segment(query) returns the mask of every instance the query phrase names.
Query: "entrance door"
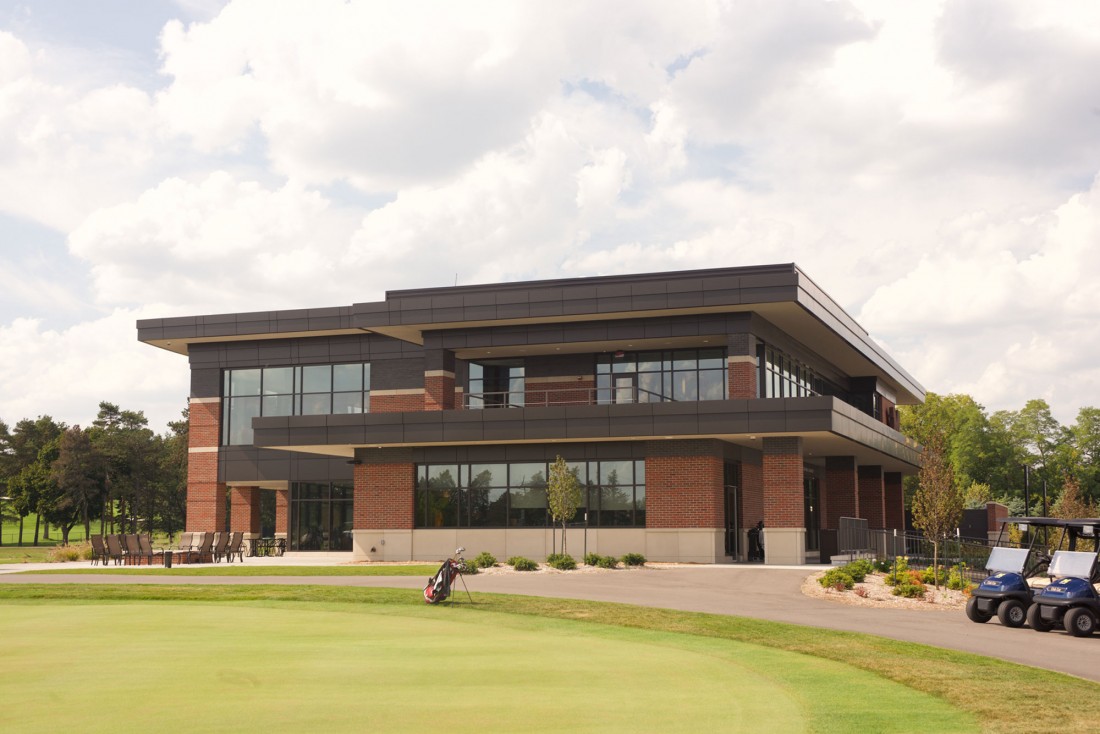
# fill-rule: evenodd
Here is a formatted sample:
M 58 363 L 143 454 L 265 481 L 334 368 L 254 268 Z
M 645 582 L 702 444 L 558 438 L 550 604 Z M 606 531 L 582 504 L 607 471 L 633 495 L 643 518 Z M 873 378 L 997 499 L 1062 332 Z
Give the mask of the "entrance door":
M 739 465 L 731 463 L 726 463 L 724 469 L 725 529 L 725 552 L 736 560 L 740 557 L 740 512 L 739 491 L 737 483 L 739 479 Z
M 635 397 L 636 393 L 635 386 L 635 382 L 636 376 L 631 374 L 627 375 L 620 374 L 614 376 L 614 402 L 619 404 L 635 402 Z

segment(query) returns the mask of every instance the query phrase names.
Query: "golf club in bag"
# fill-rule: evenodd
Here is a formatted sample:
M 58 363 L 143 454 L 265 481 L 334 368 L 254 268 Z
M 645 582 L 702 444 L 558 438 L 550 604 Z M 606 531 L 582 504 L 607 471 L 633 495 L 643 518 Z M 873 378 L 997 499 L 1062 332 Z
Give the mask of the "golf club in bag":
M 453 591 L 453 586 L 456 580 L 461 577 L 466 568 L 466 562 L 460 555 L 465 549 L 459 546 L 451 558 L 445 560 L 435 575 L 429 578 L 423 592 L 426 603 L 437 604 L 447 599 Z M 471 602 L 473 601 L 463 579 L 463 585 Z

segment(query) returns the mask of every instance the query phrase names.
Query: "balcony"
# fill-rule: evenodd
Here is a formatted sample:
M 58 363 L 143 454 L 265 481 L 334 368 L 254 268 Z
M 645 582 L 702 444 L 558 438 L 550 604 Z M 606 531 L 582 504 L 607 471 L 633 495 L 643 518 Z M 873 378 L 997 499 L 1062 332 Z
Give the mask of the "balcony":
M 469 393 L 464 396 L 464 408 L 472 410 L 511 408 L 523 408 L 580 405 L 601 405 L 676 402 L 673 398 L 634 386 L 610 388 L 552 388 L 548 389 L 530 388 L 523 391 L 510 391 Z

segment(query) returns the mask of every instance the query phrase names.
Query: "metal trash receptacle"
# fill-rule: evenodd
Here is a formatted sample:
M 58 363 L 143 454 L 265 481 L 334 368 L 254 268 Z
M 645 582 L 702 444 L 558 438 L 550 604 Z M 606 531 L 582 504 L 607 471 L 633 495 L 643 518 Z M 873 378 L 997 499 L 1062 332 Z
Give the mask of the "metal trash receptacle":
M 164 568 L 172 568 L 173 556 L 174 554 L 170 551 L 166 551 L 163 556 L 164 560 Z

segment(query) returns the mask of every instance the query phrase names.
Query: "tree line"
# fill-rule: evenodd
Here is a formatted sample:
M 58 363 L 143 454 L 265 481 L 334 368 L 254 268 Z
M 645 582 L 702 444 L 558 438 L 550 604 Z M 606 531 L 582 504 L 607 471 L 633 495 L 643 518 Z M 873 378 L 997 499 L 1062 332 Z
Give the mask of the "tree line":
M 160 435 L 151 430 L 143 412 L 120 409 L 116 404 L 100 402 L 98 415 L 90 427 L 68 426 L 48 416 L 21 420 L 10 427 L 0 419 L 0 497 L 0 522 L 19 524 L 19 544 L 23 543 L 26 518 L 34 515 L 32 542 L 37 546 L 45 523 L 60 529 L 65 545 L 73 528 L 82 524 L 87 538 L 96 523 L 100 532 L 175 532 L 182 528 L 185 516 L 188 428 L 186 410 L 181 420 L 169 423 L 168 431 Z
M 1042 399 L 1029 400 L 1021 411 L 1001 410 L 990 414 L 969 395 L 928 393 L 924 404 L 899 408 L 901 431 L 925 447 L 926 459 L 930 449 L 942 452 L 945 469 L 949 471 L 953 488 L 967 507 L 979 507 L 992 500 L 1006 505 L 1013 516 L 1048 515 L 1064 517 L 1095 517 L 1100 493 L 1100 409 L 1082 406 L 1073 425 L 1064 426 L 1053 417 L 1049 405 Z M 906 477 L 907 496 L 914 496 L 920 477 Z

